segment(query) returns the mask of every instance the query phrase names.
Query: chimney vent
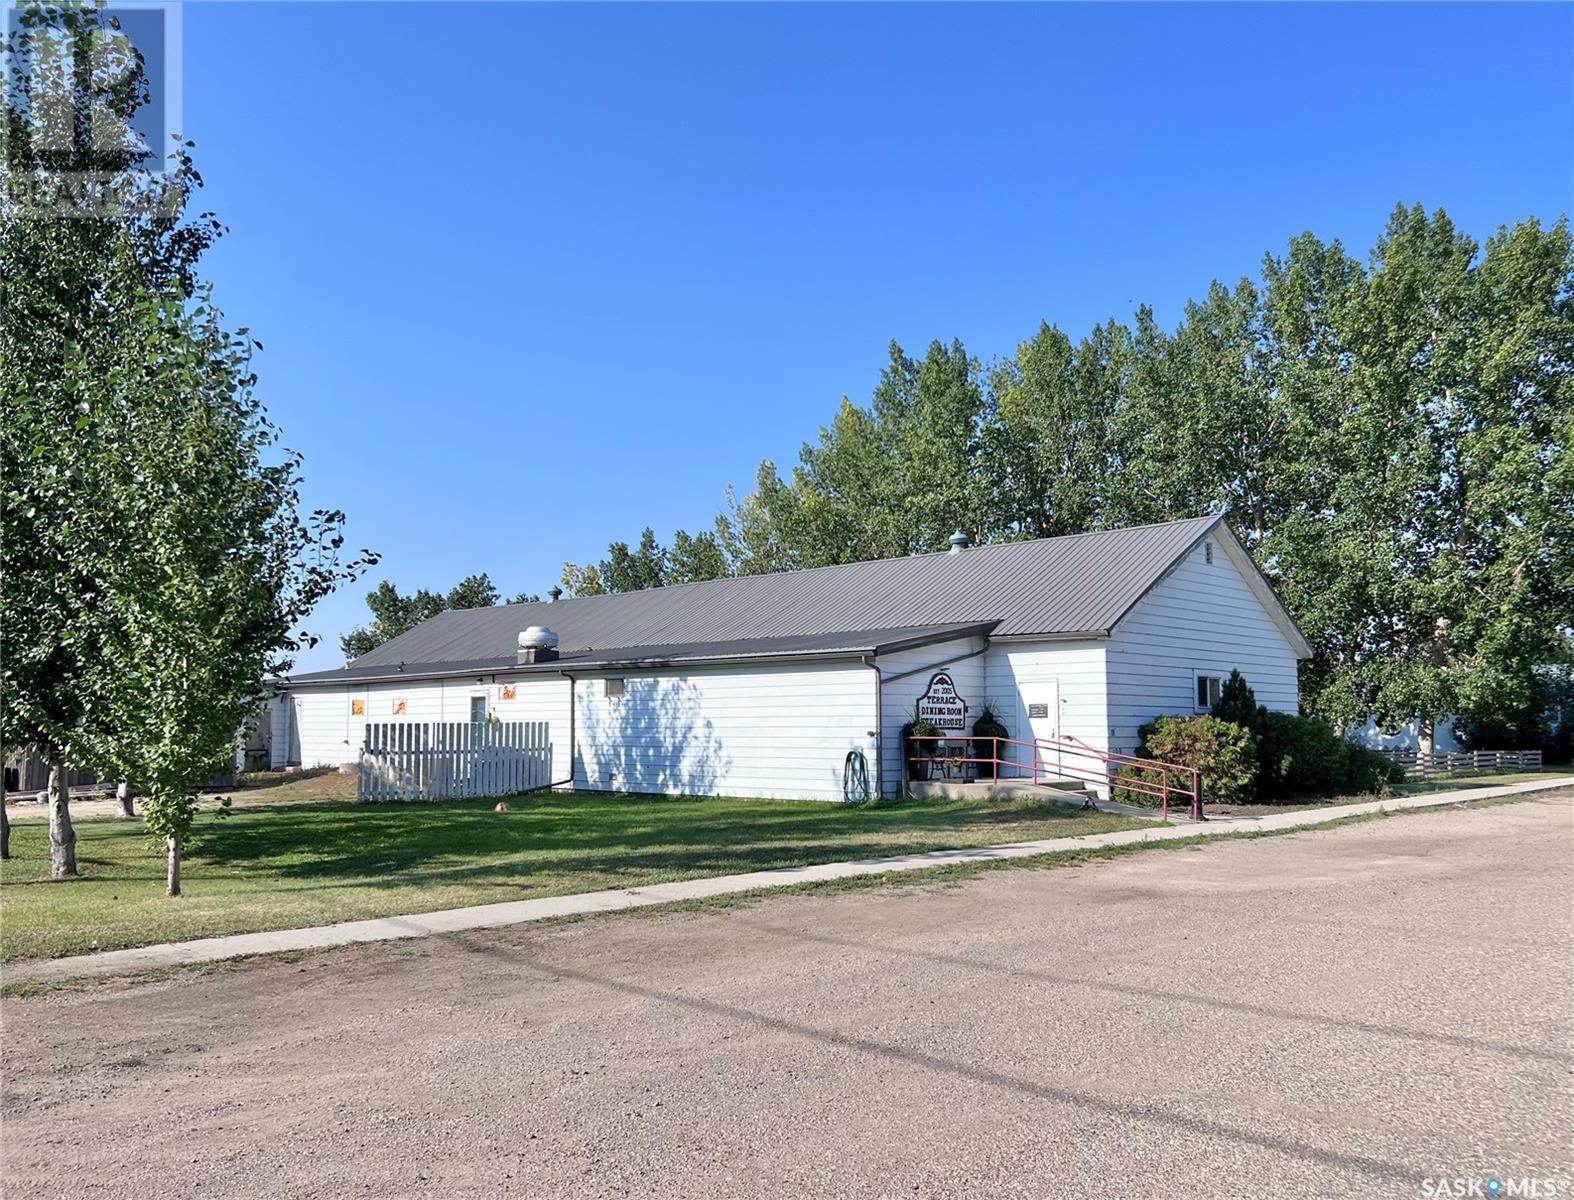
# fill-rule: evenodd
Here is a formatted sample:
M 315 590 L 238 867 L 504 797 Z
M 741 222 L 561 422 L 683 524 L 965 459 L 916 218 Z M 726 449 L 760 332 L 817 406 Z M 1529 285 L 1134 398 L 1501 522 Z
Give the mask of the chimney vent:
M 559 600 L 563 593 L 560 587 L 553 585 L 548 592 L 548 597 L 551 602 L 555 602 Z
M 529 626 L 518 635 L 516 661 L 518 665 L 553 661 L 558 658 L 558 636 L 548 628 L 541 626 Z
M 958 528 L 949 538 L 950 547 L 949 554 L 955 555 L 970 545 L 970 540 L 966 532 Z

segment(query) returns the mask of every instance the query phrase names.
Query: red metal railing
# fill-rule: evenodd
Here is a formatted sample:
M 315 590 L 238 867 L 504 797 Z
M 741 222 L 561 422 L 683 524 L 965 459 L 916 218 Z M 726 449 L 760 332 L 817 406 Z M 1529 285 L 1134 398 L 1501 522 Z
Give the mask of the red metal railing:
M 965 764 L 992 764 L 995 778 L 1002 778 L 1001 767 L 1029 773 L 1035 786 L 1048 777 L 1095 784 L 1157 799 L 1162 814 L 1167 817 L 1172 797 L 1185 800 L 1193 820 L 1205 820 L 1202 807 L 1202 775 L 1198 768 L 1099 749 L 1078 739 L 1036 738 L 1030 741 L 993 736 L 952 734 L 948 735 L 909 735 L 909 743 L 936 743 L 933 754 L 915 754 L 906 746 L 909 777 L 916 777 L 915 764 L 939 765 L 944 769 L 965 768 Z M 1013 747 L 1027 751 L 1019 758 L 1011 757 Z

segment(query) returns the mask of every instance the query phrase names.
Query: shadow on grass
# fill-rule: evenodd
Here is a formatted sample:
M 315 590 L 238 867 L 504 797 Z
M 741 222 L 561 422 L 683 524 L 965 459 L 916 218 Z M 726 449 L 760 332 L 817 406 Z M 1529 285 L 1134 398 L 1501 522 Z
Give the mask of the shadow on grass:
M 935 843 L 996 842 L 1017 826 L 1024 837 L 1054 835 L 1041 827 L 1084 820 L 1087 814 L 1068 806 L 1039 802 L 981 809 L 912 801 L 852 810 L 838 806 L 620 796 L 609 798 L 582 795 L 511 800 L 511 812 L 496 813 L 491 800 L 429 804 L 321 805 L 306 809 L 261 807 L 238 811 L 205 830 L 192 855 L 193 863 L 325 887 L 400 887 L 436 883 L 517 889 L 570 874 L 608 878 L 702 875 L 768 869 L 830 859 L 888 857 L 937 848 Z

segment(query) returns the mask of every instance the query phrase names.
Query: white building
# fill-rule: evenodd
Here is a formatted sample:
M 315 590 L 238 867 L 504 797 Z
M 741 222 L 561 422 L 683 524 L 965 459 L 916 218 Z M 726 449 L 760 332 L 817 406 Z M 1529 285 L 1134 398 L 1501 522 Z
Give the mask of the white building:
M 273 713 L 272 765 L 341 764 L 357 760 L 367 722 L 519 719 L 549 722 L 554 782 L 581 789 L 792 798 L 838 799 L 848 751 L 862 751 L 876 792 L 897 795 L 904 786 L 901 729 L 927 694 L 930 709 L 966 731 L 987 705 L 1017 740 L 1067 752 L 1132 751 L 1141 725 L 1161 714 L 1205 712 L 1230 670 L 1240 669 L 1263 706 L 1297 712 L 1297 665 L 1311 650 L 1260 571 L 1220 519 L 1209 517 L 1145 527 L 968 548 L 942 553 L 608 595 L 443 613 L 342 668 L 287 679 Z M 537 625 L 557 633 L 556 650 L 519 649 L 519 633 Z

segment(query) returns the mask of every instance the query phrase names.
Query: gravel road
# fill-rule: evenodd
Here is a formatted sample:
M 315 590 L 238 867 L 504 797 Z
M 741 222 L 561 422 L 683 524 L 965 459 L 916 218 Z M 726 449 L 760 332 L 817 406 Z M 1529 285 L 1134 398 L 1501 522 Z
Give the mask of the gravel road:
M 614 918 L 355 948 L 146 983 L 4 1001 L 3 1167 L 5 1197 L 684 1196 L 1421 1196 L 1426 1179 L 1556 1179 L 1573 1196 L 1574 794 L 1512 804 L 1396 817 L 1326 831 L 1145 853 L 1071 869 L 994 871 L 960 883 L 780 897 L 727 909 Z

